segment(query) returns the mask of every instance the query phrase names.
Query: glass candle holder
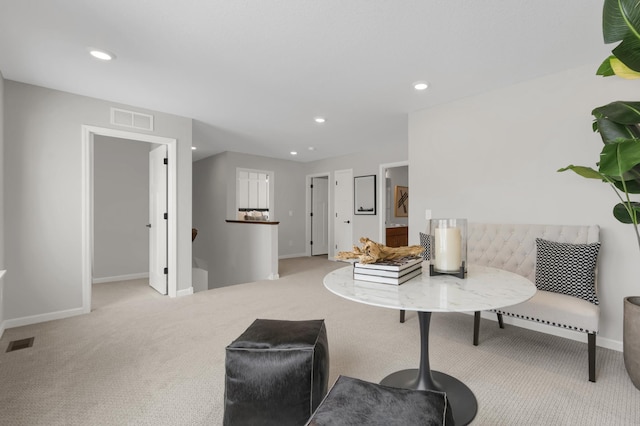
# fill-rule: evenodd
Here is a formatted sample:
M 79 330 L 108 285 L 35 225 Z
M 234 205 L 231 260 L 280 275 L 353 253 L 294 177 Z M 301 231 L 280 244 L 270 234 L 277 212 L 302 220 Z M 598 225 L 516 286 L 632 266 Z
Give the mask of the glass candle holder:
M 467 219 L 431 219 L 430 224 L 431 244 L 430 275 L 436 275 L 445 274 L 454 275 L 460 278 L 464 278 L 466 270 L 467 250 Z

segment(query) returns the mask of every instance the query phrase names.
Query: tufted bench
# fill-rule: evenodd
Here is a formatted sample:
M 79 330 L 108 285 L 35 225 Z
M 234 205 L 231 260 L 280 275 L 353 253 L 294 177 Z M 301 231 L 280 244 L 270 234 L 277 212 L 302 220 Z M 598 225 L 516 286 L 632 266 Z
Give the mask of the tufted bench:
M 580 226 L 469 223 L 468 230 L 467 259 L 468 263 L 498 268 L 519 274 L 534 282 L 538 289 L 534 297 L 523 303 L 491 311 L 497 314 L 499 326 L 504 329 L 503 315 L 536 322 L 579 332 L 587 333 L 588 349 L 589 381 L 595 382 L 596 334 L 599 328 L 599 314 L 595 270 L 599 245 L 599 229 L 598 225 Z M 481 313 L 475 311 L 473 344 L 478 345 Z M 588 281 L 590 273 L 591 295 L 583 287 L 583 281 Z M 401 323 L 405 317 L 401 311 Z

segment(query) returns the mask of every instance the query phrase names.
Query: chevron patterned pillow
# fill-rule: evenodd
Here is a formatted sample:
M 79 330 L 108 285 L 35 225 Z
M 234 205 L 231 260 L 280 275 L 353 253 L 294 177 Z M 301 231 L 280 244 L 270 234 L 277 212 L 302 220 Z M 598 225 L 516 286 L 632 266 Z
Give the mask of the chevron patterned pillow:
M 575 244 L 554 242 L 536 238 L 536 244 L 537 250 L 536 254 L 535 283 L 536 287 L 541 290 L 564 294 L 580 298 L 597 305 L 599 304 L 596 292 L 595 281 L 595 273 L 600 242 L 585 244 Z
M 423 260 L 430 260 L 430 251 L 431 240 L 430 235 L 420 232 L 420 244 L 424 249 L 423 253 L 422 254 Z

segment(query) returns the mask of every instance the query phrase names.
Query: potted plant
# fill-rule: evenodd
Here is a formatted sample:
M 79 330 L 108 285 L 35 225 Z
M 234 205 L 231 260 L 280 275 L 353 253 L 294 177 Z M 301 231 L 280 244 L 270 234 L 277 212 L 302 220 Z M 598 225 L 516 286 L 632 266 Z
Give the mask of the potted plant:
M 638 228 L 640 216 L 640 202 L 632 200 L 632 194 L 640 194 L 640 106 L 640 102 L 616 101 L 594 109 L 592 113 L 594 117 L 593 130 L 599 133 L 604 143 L 600 156 L 597 170 L 589 167 L 570 165 L 557 171 L 571 170 L 586 178 L 597 179 L 610 185 L 618 197 L 620 202 L 613 207 L 613 215 L 619 221 L 626 224 L 631 224 L 640 249 L 640 233 Z M 617 76 L 627 79 L 640 79 L 640 6 L 637 0 L 605 0 L 603 11 L 603 33 L 605 44 L 620 42 L 596 73 L 603 76 Z M 640 296 L 632 296 L 624 298 L 623 346 L 625 367 L 634 385 L 640 390 Z

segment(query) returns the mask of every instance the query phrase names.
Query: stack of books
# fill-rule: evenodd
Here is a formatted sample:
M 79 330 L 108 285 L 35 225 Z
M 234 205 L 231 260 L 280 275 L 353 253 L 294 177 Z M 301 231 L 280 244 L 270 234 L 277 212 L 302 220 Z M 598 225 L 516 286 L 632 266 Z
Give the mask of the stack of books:
M 392 260 L 386 260 L 368 264 L 357 262 L 354 265 L 354 280 L 368 281 L 372 282 L 399 285 L 421 274 L 422 272 L 421 265 L 422 261 L 422 257 L 412 257 L 405 257 Z

